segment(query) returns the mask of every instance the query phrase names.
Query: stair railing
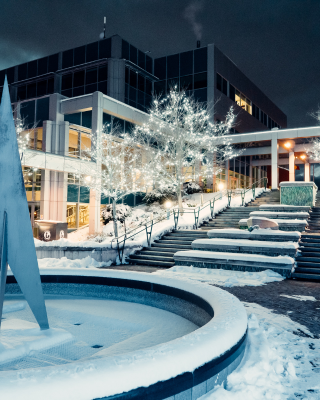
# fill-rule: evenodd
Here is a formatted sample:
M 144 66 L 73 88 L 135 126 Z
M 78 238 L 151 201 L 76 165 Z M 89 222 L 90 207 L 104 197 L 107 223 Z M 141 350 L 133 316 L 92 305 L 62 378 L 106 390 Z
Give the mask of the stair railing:
M 192 210 L 183 209 L 183 212 L 176 206 L 170 210 L 165 211 L 165 213 L 157 218 L 151 220 L 147 222 L 142 223 L 135 228 L 128 232 L 126 232 L 122 235 L 111 240 L 111 249 L 114 242 L 116 242 L 120 262 L 123 262 L 124 251 L 127 240 L 130 239 L 144 231 L 146 232 L 148 248 L 149 246 L 150 248 L 153 227 L 157 224 L 173 216 L 175 229 L 178 229 L 179 216 L 183 214 L 193 213 L 195 222 L 194 225 L 194 229 L 198 229 L 200 212 L 209 206 L 210 208 L 211 219 L 214 217 L 214 206 L 216 200 L 220 200 L 224 198 L 228 198 L 228 208 L 231 204 L 232 193 L 236 197 L 241 195 L 242 205 L 244 205 L 245 194 L 252 189 L 253 198 L 255 198 L 255 189 L 262 181 L 266 189 L 267 183 L 267 178 L 263 178 L 254 183 L 249 187 L 243 190 L 225 190 L 217 193 L 209 200 L 201 206 L 199 206 Z

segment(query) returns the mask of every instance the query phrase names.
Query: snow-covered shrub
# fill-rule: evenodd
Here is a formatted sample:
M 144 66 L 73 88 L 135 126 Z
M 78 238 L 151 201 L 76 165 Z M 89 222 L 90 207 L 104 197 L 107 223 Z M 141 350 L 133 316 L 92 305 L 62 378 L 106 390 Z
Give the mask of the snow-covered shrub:
M 125 219 L 129 216 L 130 216 L 132 212 L 130 206 L 122 204 L 117 204 L 116 207 L 116 213 L 117 219 L 120 223 L 124 223 Z M 112 204 L 109 204 L 101 211 L 101 215 L 103 220 L 104 225 L 106 225 L 111 221 L 113 221 L 112 210 Z
M 185 188 L 185 193 L 188 194 L 198 193 L 202 191 L 200 186 L 197 183 L 193 182 L 189 182 Z
M 152 190 L 151 192 L 147 193 L 143 200 L 145 200 L 147 204 L 151 204 L 157 202 L 160 204 L 162 204 L 169 200 L 172 201 L 177 201 L 177 197 L 175 188 L 170 186 L 165 188 L 160 189 L 160 188 Z

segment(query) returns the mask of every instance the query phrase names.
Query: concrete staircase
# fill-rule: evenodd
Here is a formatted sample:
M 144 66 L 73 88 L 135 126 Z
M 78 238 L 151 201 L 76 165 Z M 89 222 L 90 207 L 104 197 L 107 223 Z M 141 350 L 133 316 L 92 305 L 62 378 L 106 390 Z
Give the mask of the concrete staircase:
M 249 217 L 250 212 L 257 210 L 260 204 L 269 204 L 277 200 L 273 192 L 267 192 L 256 198 L 256 200 L 250 204 L 250 208 L 246 207 L 242 207 L 228 208 L 216 215 L 214 219 L 204 223 L 199 230 L 175 230 L 162 236 L 159 240 L 155 240 L 150 247 L 145 247 L 133 255 L 130 255 L 127 261 L 131 264 L 140 265 L 145 265 L 169 268 L 176 264 L 174 263 L 173 255 L 178 251 L 185 250 L 191 250 L 191 243 L 197 239 L 208 239 L 207 231 L 212 229 L 231 228 L 239 228 L 238 223 L 240 219 Z M 254 208 L 255 201 L 257 204 Z
M 266 192 L 263 193 L 252 202 L 247 205 L 247 207 L 259 207 L 260 205 L 267 204 L 280 204 L 280 191 L 278 190 L 274 190 Z M 253 211 L 255 210 L 250 210 Z
M 203 223 L 200 229 L 206 231 L 213 229 L 232 228 L 239 229 L 239 221 L 242 219 L 248 219 L 251 212 L 255 211 L 259 211 L 259 206 L 265 204 L 280 204 L 280 193 L 277 189 L 276 191 L 265 192 L 258 196 L 255 200 L 248 204 L 244 207 L 230 207 L 216 215 L 215 218 Z
M 299 254 L 296 259 L 297 267 L 293 276 L 295 278 L 320 281 L 320 194 L 318 191 L 316 198 L 315 208 L 313 207 L 308 221 L 309 225 L 305 233 L 302 234 L 300 242 L 299 250 Z
M 313 233 L 320 234 L 320 193 L 319 190 L 316 196 L 316 200 L 315 207 L 312 208 L 312 212 L 310 213 L 310 217 L 308 221 L 308 227 L 305 231 L 311 234 Z
M 201 230 L 206 231 L 214 229 L 231 228 L 239 229 L 239 223 L 240 219 L 249 219 L 249 214 L 253 211 L 258 211 L 260 207 L 256 207 L 232 207 L 225 210 L 217 214 L 215 218 L 205 222 L 203 224 L 200 228 Z
M 159 240 L 155 240 L 150 247 L 146 247 L 134 254 L 129 256 L 129 259 L 127 260 L 130 264 L 154 266 L 168 268 L 172 267 L 175 263 L 174 262 L 173 255 L 177 252 L 183 250 L 191 250 L 191 244 L 195 239 L 207 238 L 207 232 L 199 230 L 175 230 L 164 235 Z

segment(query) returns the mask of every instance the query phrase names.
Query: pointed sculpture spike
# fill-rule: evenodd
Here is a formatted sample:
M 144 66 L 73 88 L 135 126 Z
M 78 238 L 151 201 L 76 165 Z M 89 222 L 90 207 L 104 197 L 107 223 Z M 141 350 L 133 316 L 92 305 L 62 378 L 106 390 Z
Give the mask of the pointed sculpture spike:
M 6 235 L 7 245 L 7 261 L 41 329 L 49 329 L 46 309 L 41 284 L 40 276 L 36 254 L 25 189 L 12 111 L 7 77 L 5 79 L 0 108 L 0 219 L 0 239 Z M 5 231 L 3 220 L 5 213 L 7 216 Z

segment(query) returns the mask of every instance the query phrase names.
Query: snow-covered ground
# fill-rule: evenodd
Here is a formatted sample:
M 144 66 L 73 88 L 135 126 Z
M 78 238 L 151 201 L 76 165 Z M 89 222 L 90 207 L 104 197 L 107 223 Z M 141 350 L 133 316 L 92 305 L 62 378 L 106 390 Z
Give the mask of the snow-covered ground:
M 175 266 L 165 270 L 159 270 L 153 273 L 154 274 L 164 276 L 168 276 L 179 279 L 186 280 L 191 280 L 228 287 L 239 286 L 260 286 L 270 282 L 281 281 L 285 278 L 273 271 L 269 270 L 258 272 L 250 272 L 232 271 L 220 269 L 212 269 L 183 266 Z
M 64 257 L 60 259 L 52 258 L 46 258 L 38 260 L 38 264 L 40 269 L 64 268 L 73 269 L 84 268 L 88 269 L 106 267 L 111 265 L 111 261 L 107 262 L 108 263 L 102 262 L 98 262 L 91 257 L 88 256 L 82 259 L 71 260 Z
M 93 237 L 88 237 L 89 229 L 90 228 L 86 227 L 68 235 L 68 239 L 62 239 L 49 242 L 40 241 L 35 238 L 35 246 L 40 247 L 49 246 L 47 247 L 68 246 L 79 247 L 116 248 L 116 243 L 111 235 L 113 231 L 113 222 L 110 222 L 104 227 L 101 235 Z M 184 211 L 183 215 L 179 214 L 178 229 L 193 229 L 195 222 L 194 209 L 201 204 L 202 198 L 204 204 L 218 194 L 207 193 L 199 194 L 188 195 L 184 197 L 183 201 L 184 205 Z M 161 216 L 166 217 L 166 210 L 158 204 L 149 205 L 142 205 L 132 209 L 132 215 L 126 218 L 126 227 L 128 232 L 141 224 Z M 169 220 L 165 219 L 153 226 L 151 241 L 156 240 L 164 234 L 174 229 L 174 219 L 172 214 Z M 144 227 L 142 227 L 140 233 L 126 240 L 126 248 L 135 248 L 145 246 L 147 245 L 147 239 Z M 222 199 L 216 200 L 214 206 L 214 212 L 218 213 L 227 207 L 228 203 L 227 197 L 222 197 Z M 211 217 L 210 207 L 208 205 L 199 212 L 199 224 Z M 242 201 L 240 195 L 232 198 L 231 206 L 240 206 Z M 252 189 L 245 194 L 245 204 L 253 200 L 252 193 Z M 124 229 L 119 222 L 119 235 L 124 234 Z M 255 190 L 257 195 L 265 191 L 263 187 Z
M 305 399 L 320 400 L 320 340 L 315 338 L 306 327 L 291 320 L 288 316 L 280 315 L 257 304 L 244 302 L 249 317 L 248 332 L 248 343 L 245 355 L 240 365 L 229 377 L 225 385 L 221 386 L 201 397 L 201 400 L 258 400 L 263 399 L 282 400 Z M 270 270 L 259 272 L 242 272 L 178 266 L 169 269 L 156 271 L 154 274 L 165 276 L 171 276 L 177 279 L 198 281 L 226 287 L 239 286 L 260 286 L 270 282 L 283 280 L 282 276 Z M 318 301 L 313 296 L 291 295 L 280 295 L 285 297 L 300 301 Z
M 318 400 L 320 396 L 320 345 L 319 340 L 313 339 L 311 334 L 306 327 L 292 321 L 289 317 L 277 314 L 259 305 L 252 303 L 244 303 L 249 316 L 248 343 L 243 360 L 239 366 L 228 378 L 224 387 L 220 386 L 200 398 L 202 400 L 258 400 L 262 399 L 283 400 L 303 399 Z M 305 335 L 297 335 L 300 329 Z M 300 336 L 310 336 L 309 338 Z

